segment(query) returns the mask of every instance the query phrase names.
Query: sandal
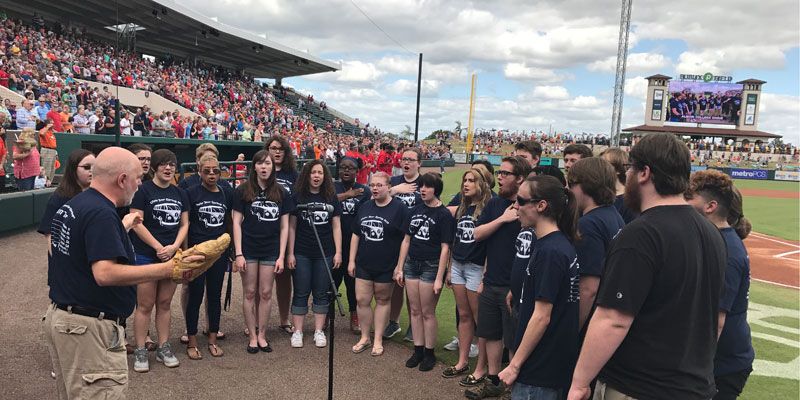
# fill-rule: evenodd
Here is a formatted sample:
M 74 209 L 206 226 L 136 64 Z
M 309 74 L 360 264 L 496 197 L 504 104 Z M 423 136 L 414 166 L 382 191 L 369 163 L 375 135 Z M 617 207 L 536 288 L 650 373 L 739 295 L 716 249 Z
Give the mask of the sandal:
M 224 354 L 223 350 L 220 348 L 215 344 L 208 344 L 208 349 L 210 353 L 213 357 L 222 357 Z
M 187 347 L 187 355 L 190 360 L 200 360 L 203 358 L 202 355 L 197 347 L 191 346 L 192 347 Z
M 471 374 L 466 377 L 460 380 L 459 383 L 460 386 L 468 387 L 472 387 L 481 385 L 485 380 L 486 382 L 486 376 L 482 376 L 479 378 L 477 378 L 473 375 Z
M 384 349 L 385 348 L 376 346 L 372 348 L 371 355 L 375 357 L 383 355 L 384 351 Z
M 216 339 L 219 340 L 223 340 L 227 337 L 226 336 L 223 332 L 219 331 L 217 333 Z M 209 332 L 206 330 L 207 331 L 203 331 L 203 335 L 207 336 L 207 337 L 209 336 Z
M 364 352 L 368 348 L 373 344 L 369 341 L 368 341 L 364 343 L 358 343 L 352 347 L 352 352 L 356 354 Z
M 452 378 L 460 376 L 469 371 L 469 364 L 465 364 L 465 366 L 459 369 L 457 369 L 455 365 L 447 367 L 442 373 L 442 377 L 445 378 Z
M 286 325 L 279 325 L 279 329 L 283 331 L 285 333 L 290 335 L 294 333 L 294 328 L 292 324 L 288 324 Z

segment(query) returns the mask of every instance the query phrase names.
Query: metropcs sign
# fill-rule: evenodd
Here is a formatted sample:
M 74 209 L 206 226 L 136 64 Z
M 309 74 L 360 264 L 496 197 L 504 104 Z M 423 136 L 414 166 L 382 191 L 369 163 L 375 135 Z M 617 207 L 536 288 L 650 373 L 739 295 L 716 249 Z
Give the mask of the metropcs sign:
M 716 76 L 708 72 L 702 75 L 681 74 L 680 77 L 681 80 L 690 81 L 702 81 L 707 83 L 712 82 L 732 82 L 733 78 L 730 76 Z

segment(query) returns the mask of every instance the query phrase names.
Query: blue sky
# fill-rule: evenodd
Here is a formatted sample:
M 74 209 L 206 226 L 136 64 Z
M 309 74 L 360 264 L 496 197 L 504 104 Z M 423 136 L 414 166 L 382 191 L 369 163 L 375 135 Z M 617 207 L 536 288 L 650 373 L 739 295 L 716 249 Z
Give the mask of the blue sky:
M 417 61 L 417 52 L 424 52 L 420 132 L 454 128 L 454 120 L 467 124 L 470 73 L 478 73 L 475 125 L 480 128 L 546 130 L 552 125 L 556 131 L 604 133 L 609 132 L 620 7 L 618 0 L 581 1 L 577 0 L 472 2 L 436 0 L 355 0 L 361 9 L 410 52 L 403 49 L 378 30 L 347 0 L 316 1 L 224 0 L 209 4 L 198 0 L 179 0 L 186 5 L 225 24 L 265 35 L 271 40 L 343 64 L 340 72 L 285 79 L 284 83 L 327 102 L 330 106 L 388 131 L 399 132 L 406 125 L 414 125 Z M 800 4 L 795 0 L 762 0 L 755 9 L 751 1 L 733 0 L 705 5 L 700 13 L 693 1 L 634 0 L 623 126 L 642 124 L 646 83 L 643 77 L 660 72 L 675 77 L 682 73 L 731 75 L 736 80 L 755 78 L 764 80 L 759 129 L 782 134 L 788 142 L 800 143 Z

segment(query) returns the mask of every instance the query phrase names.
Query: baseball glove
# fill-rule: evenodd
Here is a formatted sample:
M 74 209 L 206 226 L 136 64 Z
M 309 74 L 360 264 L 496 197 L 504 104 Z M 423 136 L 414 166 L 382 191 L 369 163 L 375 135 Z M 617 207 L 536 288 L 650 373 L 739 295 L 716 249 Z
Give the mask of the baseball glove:
M 173 262 L 172 279 L 177 283 L 190 282 L 202 274 L 211 267 L 228 248 L 230 241 L 230 236 L 226 233 L 214 240 L 211 240 L 200 243 L 184 251 L 178 249 L 172 260 Z M 206 257 L 202 260 L 196 261 L 186 261 L 185 258 L 194 255 L 202 255 Z

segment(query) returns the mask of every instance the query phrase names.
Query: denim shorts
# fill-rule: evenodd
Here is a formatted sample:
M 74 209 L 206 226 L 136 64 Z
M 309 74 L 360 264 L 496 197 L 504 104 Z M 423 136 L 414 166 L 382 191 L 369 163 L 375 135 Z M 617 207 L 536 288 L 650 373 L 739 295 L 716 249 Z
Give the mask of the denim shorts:
M 403 269 L 404 279 L 415 279 L 427 283 L 434 283 L 438 272 L 438 261 L 414 260 L 407 258 Z
M 511 400 L 560 400 L 564 398 L 564 394 L 562 389 L 550 388 L 533 386 L 521 383 L 522 382 L 516 382 L 513 386 L 511 394 Z
M 479 286 L 482 280 L 483 274 L 483 267 L 474 263 L 466 262 L 460 262 L 453 259 L 451 263 L 450 280 L 453 285 L 465 285 L 468 290 L 475 292 L 477 292 Z
M 245 257 L 245 259 L 246 263 L 250 264 L 251 263 L 257 263 L 262 266 L 275 266 L 276 260 L 277 262 L 277 257 L 269 257 L 251 258 Z
M 135 256 L 135 264 L 138 265 L 147 265 L 155 263 L 160 261 L 143 255 L 137 254 Z

